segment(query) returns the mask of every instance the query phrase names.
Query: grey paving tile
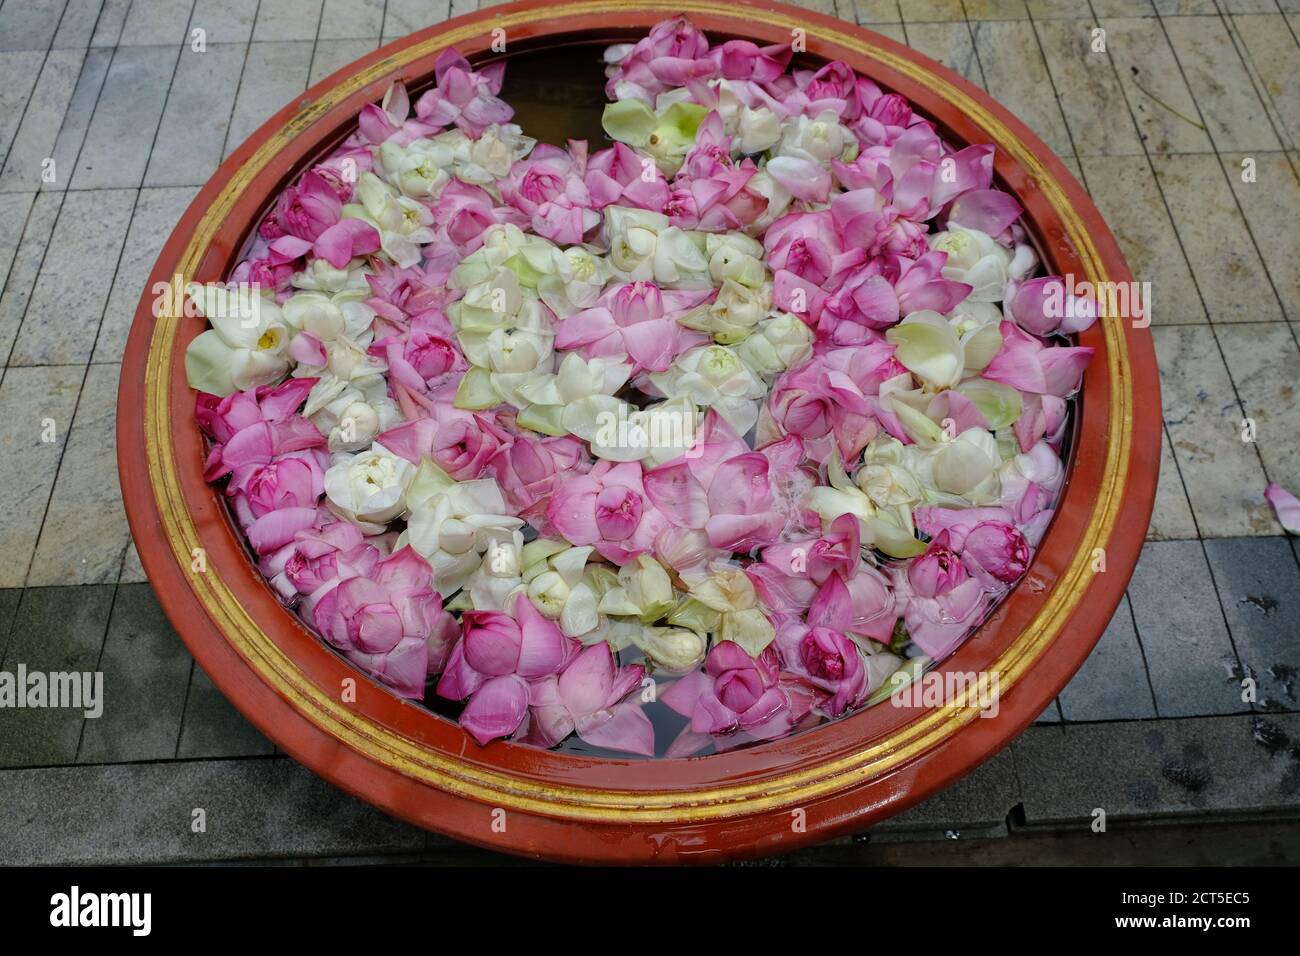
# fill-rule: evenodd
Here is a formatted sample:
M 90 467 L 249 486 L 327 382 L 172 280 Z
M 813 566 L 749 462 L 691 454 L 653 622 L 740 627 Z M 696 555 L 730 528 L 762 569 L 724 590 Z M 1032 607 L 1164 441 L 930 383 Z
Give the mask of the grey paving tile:
M 6 156 L 25 110 L 26 103 L 38 77 L 45 57 L 45 51 L 0 51 L 0 155 Z
M 24 592 L 22 588 L 2 588 L 0 592 L 0 660 L 1 662 L 10 638 L 13 623 Z
M 868 28 L 873 31 L 881 34 L 899 43 L 906 43 L 906 38 L 903 26 L 901 22 L 896 24 L 892 23 L 883 23 L 873 24 Z
M 0 234 L 0 291 L 4 288 L 18 251 L 24 227 L 36 195 L 32 192 L 0 194 L 0 220 L 11 225 Z
M 255 41 L 315 40 L 322 10 L 323 0 L 279 0 L 273 3 L 262 2 L 259 9 L 253 35 Z
M 91 46 L 102 47 L 115 47 L 129 11 L 131 0 L 104 0 L 91 42 Z
M 1186 324 L 1208 322 L 1199 291 L 1194 283 L 1176 231 L 1148 160 L 1141 156 L 1083 157 L 1081 163 L 1091 196 L 1120 244 L 1131 271 L 1138 282 L 1151 282 L 1151 320 L 1153 324 Z
M 1282 319 L 1283 314 L 1218 159 L 1212 155 L 1153 157 L 1157 176 L 1212 322 L 1267 321 Z
M 1218 5 L 1222 11 L 1231 14 L 1246 14 L 1275 13 L 1279 8 L 1276 0 L 1220 0 Z
M 1201 534 L 1208 537 L 1275 535 L 1282 532 L 1270 508 L 1260 498 L 1267 481 L 1253 445 L 1242 441 L 1242 413 L 1212 330 L 1205 326 L 1153 327 L 1160 373 L 1165 420 L 1172 446 Z
M 1055 699 L 1050 702 L 1038 716 L 1034 719 L 1033 723 L 1037 724 L 1044 723 L 1048 724 L 1053 723 L 1059 723 L 1062 717 L 1059 699 Z
M 1198 537 L 1195 520 L 1172 449 L 1167 431 L 1162 429 L 1161 441 L 1162 451 L 1155 503 L 1147 536 L 1148 540 L 1169 540 L 1190 539 Z
M 987 91 L 1023 121 L 1059 155 L 1072 155 L 1069 135 L 1031 23 L 1025 21 L 990 21 L 971 24 Z M 911 20 L 906 10 L 904 16 Z
M 1100 18 L 1113 17 L 1155 17 L 1155 11 L 1150 0 L 1092 0 L 1091 6 L 1096 16 Z
M 140 191 L 112 286 L 92 361 L 97 362 L 120 362 L 138 303 L 145 292 L 149 276 L 162 247 L 197 191 L 197 187 L 167 187 Z
M 206 31 L 208 44 L 235 43 L 245 43 L 251 39 L 255 18 L 259 4 L 257 0 L 197 0 L 191 18 L 191 27 L 201 27 Z
M 325 0 L 319 24 L 319 39 L 380 38 L 382 30 L 385 0 Z
M 1184 17 L 1163 21 L 1166 31 L 1216 147 L 1220 150 L 1274 150 L 1280 147 L 1261 100 L 1253 88 L 1243 64 L 1222 21 L 1217 17 L 1198 18 Z
M 1156 716 L 1151 687 L 1147 678 L 1145 664 L 1126 596 L 1092 653 L 1060 695 L 1061 708 L 1066 721 L 1090 721 L 1151 718 Z
M 53 50 L 47 56 L 0 175 L 0 190 L 35 190 L 41 187 L 47 160 L 55 157 L 54 148 L 79 77 L 86 50 Z M 57 159 L 53 171 L 57 179 L 58 171 Z
M 980 830 L 1004 825 L 1011 810 L 1019 801 L 1019 788 L 1012 755 L 1009 749 L 1001 752 L 952 785 L 919 804 L 867 830 L 872 835 L 903 831 Z
M 1024 0 L 1024 3 L 1032 17 L 1037 20 L 1046 20 L 1058 18 L 1073 18 L 1078 16 L 1080 12 L 1080 5 L 1069 0 Z M 1009 4 L 1013 9 L 1020 5 L 1017 3 Z
M 96 672 L 116 586 L 28 589 L 19 606 L 2 666 L 5 671 L 16 675 L 21 664 L 29 675 L 35 672 Z M 73 763 L 86 713 L 83 709 L 47 706 L 34 708 L 0 708 L 0 766 L 37 766 Z
M 991 19 L 1021 19 L 1029 16 L 1029 10 L 1026 6 L 1025 0 L 965 0 L 961 4 L 968 19 L 972 21 Z
M 103 4 L 103 0 L 68 0 L 63 18 L 59 26 L 52 45 L 54 49 L 85 49 L 90 45 Z
M 48 497 L 53 485 L 83 377 L 83 369 L 71 366 L 7 370 L 0 386 L 0 420 L 8 424 L 0 433 L 0 507 L 7 519 L 0 523 L 0 553 L 6 556 L 0 564 L 0 587 L 22 587 L 37 541 Z
M 91 48 L 87 52 L 70 102 L 64 115 L 52 155 L 55 161 L 53 182 L 39 181 L 42 191 L 61 191 L 67 188 L 72 178 L 80 151 L 93 116 L 113 57 L 113 50 L 109 48 Z
M 189 684 L 181 733 L 176 756 L 180 758 L 217 758 L 270 755 L 275 747 L 229 703 L 197 664 L 193 667 Z
M 26 311 L 55 222 L 62 198 L 52 194 L 38 194 L 30 204 L 25 227 L 18 225 L 19 220 L 14 220 L 13 233 L 23 232 L 10 265 L 3 293 L 0 297 L 0 355 L 8 356 Z M 23 201 L 17 193 L 7 199 L 21 205 Z M 10 206 L 12 210 L 17 214 L 17 206 Z
M 1205 546 L 1227 620 L 1246 675 L 1254 678 L 1258 688 L 1258 702 L 1264 709 L 1300 710 L 1300 641 L 1300 572 L 1288 540 L 1280 538 L 1207 540 Z
M 1148 542 L 1144 547 L 1129 588 L 1129 595 L 1159 715 L 1164 716 L 1192 716 L 1241 712 L 1250 709 L 1243 700 L 1237 662 L 1200 541 Z
M 1104 809 L 1108 821 L 1163 819 L 1179 814 L 1226 814 L 1292 810 L 1300 803 L 1300 761 L 1286 749 L 1300 733 L 1300 719 L 1295 715 L 1270 715 L 1264 718 L 1243 715 L 1139 722 L 1066 725 L 1060 728 L 1030 728 L 1012 745 L 1019 777 L 1026 821 L 1030 825 L 1092 825 L 1094 808 Z
M 193 0 L 133 0 L 118 42 L 120 46 L 142 46 L 151 45 L 176 46 L 187 40 L 187 31 Z
M 116 583 L 130 536 L 118 482 L 116 456 L 105 452 L 114 446 L 119 365 L 102 363 L 89 368 L 45 518 L 27 582 L 28 586 Z
M 1300 145 L 1300 49 L 1283 16 L 1232 16 L 1230 26 L 1237 33 L 1239 45 L 1244 48 L 1243 55 L 1257 85 L 1262 91 L 1288 148 Z M 1271 13 L 1278 8 L 1271 4 Z
M 0 812 L 0 860 L 7 864 L 159 863 L 414 852 L 426 846 L 426 834 L 339 791 L 286 757 L 261 759 L 195 761 L 176 764 L 109 765 L 10 772 L 3 775 L 7 798 Z M 193 833 L 194 809 L 204 810 L 205 832 Z M 37 806 L 60 806 L 59 814 L 30 812 Z
M 900 3 L 900 8 L 904 22 L 909 24 L 913 22 L 927 22 L 961 20 L 965 18 L 962 6 L 961 0 L 915 0 L 915 2 Z
M 312 48 L 312 41 L 254 43 L 250 48 L 231 121 L 230 130 L 226 141 L 225 154 L 229 155 L 269 117 L 292 101 L 294 97 L 305 89 L 309 73 Z
M 322 40 L 316 44 L 308 85 L 314 85 L 338 70 L 377 48 L 379 44 L 378 38 Z
M 1288 488 L 1300 488 L 1300 405 L 1296 396 L 1296 384 L 1300 376 L 1300 355 L 1293 332 L 1286 323 L 1270 323 L 1257 325 L 1224 327 L 1217 331 L 1229 371 L 1241 397 L 1246 415 L 1255 420 L 1257 448 L 1270 478 Z
M 1284 153 L 1256 153 L 1249 156 L 1236 153 L 1222 155 L 1225 174 L 1243 211 L 1252 237 L 1267 267 L 1269 277 L 1287 317 L 1293 320 L 1300 319 L 1300 263 L 1295 255 L 1295 238 L 1286 230 L 1286 222 L 1300 216 L 1300 185 L 1297 174 Z M 1249 165 L 1253 165 L 1254 182 L 1245 182 L 1242 175 L 1249 175 Z
M 0 10 L 0 51 L 19 50 L 45 50 L 49 48 L 57 30 L 65 5 L 65 0 L 27 0 L 21 3 L 6 3 Z
M 1153 0 L 1154 7 L 1161 17 L 1171 17 L 1201 15 L 1214 15 L 1217 11 L 1213 0 Z
M 220 164 L 247 52 L 247 44 L 209 44 L 204 52 L 195 52 L 188 46 L 182 49 L 144 181 L 149 186 L 203 185 Z
M 856 20 L 859 24 L 872 26 L 884 23 L 901 23 L 901 15 L 898 3 L 894 0 L 851 0 L 851 4 Z
M 445 0 L 388 0 L 383 27 L 383 42 L 388 42 L 447 19 L 450 14 L 450 3 Z M 457 10 L 457 16 L 461 12 L 469 12 Z
M 66 197 L 8 363 L 12 365 L 76 364 L 89 362 L 136 197 L 136 190 L 72 191 Z M 77 316 L 77 321 L 68 321 L 67 316 Z
M 1113 61 L 1128 104 L 1148 150 L 1154 154 L 1201 152 L 1210 151 L 1212 144 L 1200 118 L 1191 92 L 1183 79 L 1176 59 L 1159 21 L 1153 17 L 1111 18 L 1099 11 L 1106 34 L 1108 55 Z
M 963 21 L 908 24 L 907 38 L 912 48 L 954 70 L 977 85 L 983 87 L 984 83 L 969 26 Z
M 119 583 L 125 584 L 132 583 L 142 583 L 148 580 L 143 568 L 134 541 L 130 542 L 124 555 L 119 579 Z
M 71 185 L 75 189 L 139 186 L 143 178 L 180 47 L 119 47 L 115 53 L 80 155 Z
M 100 718 L 86 721 L 77 760 L 81 763 L 116 763 L 129 761 L 171 759 L 176 751 L 192 660 L 180 638 L 175 634 L 147 584 L 131 584 L 118 587 L 99 665 L 104 674 L 104 711 Z
M 1094 22 L 1090 19 L 1050 19 L 1034 24 L 1071 134 L 1075 151 L 1080 157 L 1104 155 L 1142 155 L 1143 148 L 1124 101 L 1112 64 L 1106 54 L 1092 51 Z

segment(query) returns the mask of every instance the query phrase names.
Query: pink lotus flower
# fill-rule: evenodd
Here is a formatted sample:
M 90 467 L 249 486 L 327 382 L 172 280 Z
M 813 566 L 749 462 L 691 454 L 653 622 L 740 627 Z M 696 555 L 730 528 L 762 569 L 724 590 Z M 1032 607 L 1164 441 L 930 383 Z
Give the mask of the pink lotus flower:
M 601 217 L 593 207 L 593 200 L 583 178 L 586 144 L 571 142 L 569 151 L 545 144 L 536 145 L 530 157 L 515 162 L 505 180 L 500 181 L 499 186 L 503 200 L 530 217 L 533 230 L 538 234 L 557 243 L 565 245 L 581 242 L 585 235 L 601 223 Z
M 478 138 L 489 125 L 508 123 L 513 116 L 513 108 L 499 98 L 505 67 L 504 61 L 493 63 L 476 72 L 465 58 L 449 46 L 441 53 L 435 65 L 436 88 L 422 95 L 415 105 L 416 114 L 422 122 L 438 128 L 454 124 L 472 138 Z
M 836 288 L 846 273 L 866 260 L 864 249 L 843 246 L 840 233 L 829 209 L 816 212 L 798 212 L 789 214 L 774 222 L 764 234 L 763 241 L 767 254 L 766 264 L 775 273 L 786 271 L 818 288 Z
M 1068 397 L 1080 388 L 1084 371 L 1095 351 L 1093 347 L 1047 347 L 1038 339 L 1021 330 L 1015 323 L 1004 321 L 999 326 L 1003 339 L 1002 347 L 981 374 L 984 378 L 1009 385 L 1024 392 L 1061 397 Z
M 558 675 L 552 674 L 530 683 L 527 730 L 519 736 L 519 741 L 550 748 L 575 732 L 587 744 L 651 757 L 654 753 L 654 729 L 637 700 L 629 695 L 640 686 L 644 668 L 640 665 L 618 667 L 608 644 L 603 642 L 586 647 L 574 656 Z
M 675 682 L 660 694 L 660 700 L 674 711 L 691 719 L 690 723 L 668 750 L 667 756 L 686 756 L 708 745 L 710 735 L 743 734 L 746 739 L 775 739 L 786 735 L 811 709 L 813 694 L 796 679 L 783 678 L 774 646 L 770 646 L 755 659 L 736 643 L 724 641 L 715 645 L 708 655 L 704 670 L 690 673 Z
M 688 80 L 704 78 L 712 74 L 718 68 L 708 59 L 709 45 L 703 33 L 682 16 L 656 24 L 620 61 L 607 82 L 606 91 L 608 99 L 638 98 L 653 106 L 655 96 L 672 87 L 685 85 Z
M 263 386 L 251 391 L 233 393 L 224 397 L 199 392 L 196 402 L 196 418 L 201 429 L 218 445 L 226 443 L 246 427 L 262 424 L 281 425 L 292 422 L 277 430 L 279 439 L 273 443 L 279 453 L 323 444 L 323 437 L 317 432 L 316 439 L 301 444 L 303 433 L 295 414 L 319 379 L 306 377 L 289 379 L 277 386 Z M 217 474 L 205 474 L 205 479 L 211 481 L 227 472 L 222 471 Z
M 348 218 L 341 220 L 325 229 L 313 240 L 286 234 L 270 243 L 271 262 L 291 262 L 309 253 L 326 261 L 336 269 L 346 268 L 354 257 L 368 255 L 380 249 L 380 234 L 372 225 L 360 219 Z
M 450 400 L 462 373 L 468 369 L 468 363 L 461 353 L 450 324 L 440 311 L 431 310 L 411 318 L 404 334 L 387 335 L 374 341 L 368 351 L 387 362 L 390 384 L 396 392 L 398 386 Z
M 530 683 L 560 673 L 578 652 L 580 644 L 563 636 L 556 625 L 539 614 L 525 594 L 517 596 L 514 616 L 496 611 L 466 611 L 462 617 L 462 638 L 452 650 L 436 691 L 443 698 L 469 701 L 460 717 L 460 725 L 481 744 L 515 733 L 526 720 L 530 697 Z
M 744 228 L 760 216 L 767 207 L 767 199 L 748 190 L 745 186 L 758 169 L 750 159 L 734 164 L 731 159 L 731 137 L 723 135 L 721 116 L 712 111 L 698 129 L 696 144 L 687 155 L 672 184 L 672 194 L 663 208 L 675 227 L 711 232 L 722 232 Z
M 403 423 L 379 435 L 376 441 L 394 454 L 418 466 L 426 456 L 456 481 L 472 480 L 484 476 L 489 462 L 501 446 L 511 440 L 509 434 L 492 422 L 491 414 L 475 414 L 441 404 L 434 407 L 434 417 L 423 417 Z
M 773 543 L 786 526 L 786 516 L 778 510 L 770 475 L 773 465 L 763 451 L 751 452 L 721 417 L 710 411 L 697 444 L 686 454 L 644 473 L 645 494 L 668 520 L 680 527 L 704 530 L 711 546 L 739 553 Z M 802 447 L 794 444 L 790 449 L 793 469 L 802 458 Z
M 843 461 L 852 461 L 880 430 L 878 393 L 881 383 L 903 372 L 904 368 L 893 357 L 894 347 L 881 340 L 858 348 L 833 349 L 780 376 L 772 389 L 768 410 L 772 421 L 782 433 L 801 436 L 808 456 L 815 461 L 824 462 L 837 449 Z
M 1046 336 L 1054 333 L 1073 334 L 1090 327 L 1097 319 L 1097 305 L 1094 300 L 1073 295 L 1067 290 L 1063 279 L 1058 276 L 1047 276 L 1028 280 L 1020 284 L 1009 298 L 1008 307 L 1011 316 L 1022 329 L 1033 335 Z
M 548 501 L 560 486 L 575 476 L 590 471 L 592 462 L 583 444 L 571 436 L 549 437 L 540 438 L 522 433 L 500 447 L 487 462 L 485 471 L 495 477 L 512 511 L 522 517 L 544 534 L 552 534 L 546 513 Z
M 761 47 L 750 41 L 737 39 L 725 42 L 709 50 L 709 55 L 719 75 L 726 79 L 736 81 L 751 81 L 757 84 L 773 82 L 784 73 L 793 55 L 791 44 L 777 44 Z
M 616 141 L 611 148 L 594 153 L 588 162 L 584 176 L 584 182 L 596 210 L 611 205 L 639 208 L 657 212 L 663 211 L 670 198 L 669 186 L 661 171 L 652 162 L 646 163 L 631 147 Z
M 986 521 L 978 524 L 966 535 L 961 551 L 963 563 L 971 575 L 979 579 L 986 589 L 996 591 L 1018 580 L 1026 571 L 1030 558 L 1030 548 L 1023 534 L 1011 524 L 997 521 Z
M 478 186 L 454 178 L 442 191 L 431 207 L 437 240 L 429 246 L 449 259 L 448 275 L 456 263 L 482 246 L 484 233 L 490 225 L 508 223 L 523 227 L 529 224 L 529 216 L 510 206 L 499 206 L 489 192 Z M 452 249 L 440 248 L 444 242 Z
M 313 527 L 297 532 L 293 540 L 261 560 L 259 568 L 283 600 L 290 601 L 301 595 L 310 595 L 327 583 L 339 578 L 371 577 L 381 556 L 379 550 L 367 542 L 358 528 L 349 522 L 336 519 L 322 508 L 323 513 Z
M 401 697 L 422 699 L 428 667 L 430 637 L 440 625 L 441 599 L 432 586 L 432 569 L 413 549 L 407 547 L 377 562 L 371 574 L 329 581 L 309 597 L 303 613 L 325 639 L 366 672 L 392 688 Z
M 666 371 L 677 356 L 694 347 L 706 344 L 710 341 L 707 335 L 686 329 L 677 322 L 677 317 L 705 301 L 715 293 L 711 290 L 662 292 L 654 283 L 638 281 L 610 290 L 603 294 L 596 305 L 558 323 L 555 347 L 562 350 L 574 349 L 584 358 L 627 356 L 634 364 L 634 373 L 645 370 Z
M 588 474 L 568 478 L 556 488 L 547 507 L 546 516 L 552 527 L 573 545 L 593 545 L 602 556 L 622 566 L 639 555 L 652 552 L 657 535 L 669 526 L 670 520 L 649 500 L 644 484 L 640 462 L 614 463 L 601 459 Z
M 422 117 L 415 119 L 410 118 L 411 106 L 405 84 L 398 82 L 393 84 L 386 93 L 381 104 L 367 104 L 358 115 L 358 135 L 362 142 L 378 145 L 390 141 L 403 147 L 416 139 L 432 135 L 438 132 L 444 124 L 425 122 Z
M 987 606 L 987 599 L 979 580 L 969 574 L 951 546 L 948 532 L 944 531 L 932 540 L 926 553 L 906 567 L 896 568 L 894 574 L 895 598 L 904 608 L 904 620 L 910 638 L 933 659 L 941 659 L 959 643 L 979 620 Z
M 856 325 L 871 330 L 882 330 L 897 324 L 902 317 L 915 311 L 930 310 L 949 313 L 968 296 L 972 287 L 965 283 L 944 279 L 942 273 L 946 252 L 924 252 L 917 260 L 898 255 L 877 257 L 847 277 L 837 291 L 826 299 L 818 321 L 818 328 L 824 338 L 837 344 L 860 345 L 872 340 L 852 327 Z

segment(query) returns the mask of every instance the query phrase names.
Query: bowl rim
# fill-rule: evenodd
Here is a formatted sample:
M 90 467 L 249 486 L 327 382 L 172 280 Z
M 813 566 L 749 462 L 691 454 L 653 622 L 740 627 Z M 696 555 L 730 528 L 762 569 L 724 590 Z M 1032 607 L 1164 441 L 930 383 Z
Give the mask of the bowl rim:
M 214 489 L 202 481 L 202 445 L 183 371 L 184 346 L 206 323 L 171 311 L 152 318 L 160 283 L 223 278 L 262 208 L 311 159 L 353 125 L 361 105 L 377 100 L 394 78 L 413 83 L 430 74 L 438 51 L 453 45 L 472 58 L 490 57 L 494 30 L 504 30 L 515 49 L 614 37 L 681 12 L 707 32 L 777 43 L 802 28 L 810 57 L 845 60 L 883 87 L 901 92 L 959 142 L 993 142 L 998 177 L 1020 200 L 1054 270 L 1096 282 L 1132 280 L 1118 247 L 1097 211 L 1057 157 L 1004 108 L 953 72 L 876 33 L 810 11 L 754 0 L 527 2 L 459 17 L 388 45 L 333 74 L 277 113 L 227 159 L 194 201 L 162 250 L 136 313 L 123 363 L 118 415 L 118 453 L 124 500 L 142 563 L 165 610 L 205 671 L 245 715 L 292 756 L 344 789 L 413 822 L 482 845 L 560 860 L 705 859 L 786 849 L 862 826 L 911 805 L 989 758 L 1039 715 L 1086 657 L 1121 598 L 1143 540 L 1152 507 L 1160 453 L 1159 390 L 1150 332 L 1105 319 L 1080 337 L 1100 352 L 1085 374 L 1076 447 L 1055 517 L 1025 579 L 937 673 L 996 671 L 1002 691 L 998 719 L 980 720 L 978 701 L 965 691 L 936 708 L 873 707 L 786 739 L 696 759 L 618 760 L 544 751 L 500 741 L 482 749 L 454 724 L 375 685 L 327 648 L 278 602 L 250 560 Z M 344 701 L 339 691 L 348 677 L 355 682 L 356 701 Z M 203 548 L 206 570 L 194 570 L 196 548 Z M 1104 551 L 1104 573 L 1093 572 L 1097 549 Z M 498 831 L 498 811 L 517 823 Z

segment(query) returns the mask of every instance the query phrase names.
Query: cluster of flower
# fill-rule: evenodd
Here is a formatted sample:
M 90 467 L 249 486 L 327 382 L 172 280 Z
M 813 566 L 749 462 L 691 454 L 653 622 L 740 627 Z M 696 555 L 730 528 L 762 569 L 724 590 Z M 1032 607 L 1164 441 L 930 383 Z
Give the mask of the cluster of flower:
M 325 640 L 400 696 L 465 701 L 460 724 L 481 743 L 504 737 L 550 747 L 570 736 L 625 753 L 683 755 L 781 736 L 880 699 L 896 671 L 914 672 L 958 646 L 1022 574 L 1048 522 L 1064 475 L 1060 455 L 1068 408 L 1092 351 L 1059 340 L 1096 320 L 1092 302 L 1070 300 L 1059 277 L 1038 277 L 1015 199 L 993 187 L 993 147 L 951 148 L 909 104 L 839 63 L 791 70 L 791 47 L 710 41 L 681 18 L 659 24 L 640 42 L 607 50 L 609 149 L 537 144 L 512 123 L 499 65 L 478 72 L 451 50 L 438 61 L 435 87 L 412 104 L 401 84 L 361 113 L 357 133 L 281 195 L 228 284 L 189 289 L 211 327 L 190 344 L 186 366 L 212 450 L 206 477 L 219 480 L 269 582 Z M 645 674 L 670 680 L 656 700 L 687 719 L 674 741 L 655 741 Z

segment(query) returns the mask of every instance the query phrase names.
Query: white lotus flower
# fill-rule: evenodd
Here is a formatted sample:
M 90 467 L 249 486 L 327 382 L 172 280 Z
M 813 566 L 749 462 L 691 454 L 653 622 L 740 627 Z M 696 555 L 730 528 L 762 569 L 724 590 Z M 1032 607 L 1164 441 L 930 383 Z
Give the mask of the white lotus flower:
M 492 477 L 459 483 L 426 457 L 416 472 L 407 491 L 407 529 L 398 537 L 397 548 L 409 544 L 429 562 L 435 572 L 434 583 L 444 598 L 465 586 L 483 563 L 483 556 L 495 542 L 513 541 L 513 534 L 521 529 L 524 521 L 511 515 L 497 482 Z
M 403 147 L 390 139 L 378 147 L 377 157 L 383 178 L 407 197 L 418 199 L 436 198 L 451 179 L 447 169 L 454 162 L 454 152 L 451 145 L 427 138 L 418 138 Z
M 433 213 L 426 205 L 399 193 L 372 172 L 365 172 L 358 180 L 355 194 L 359 202 L 344 206 L 342 215 L 367 221 L 379 231 L 381 250 L 400 267 L 406 268 L 418 264 L 422 257 L 420 246 L 432 242 L 436 236 L 432 228 Z
M 1018 246 L 1014 253 L 983 232 L 969 228 L 953 225 L 946 231 L 933 234 L 927 238 L 930 248 L 948 253 L 948 258 L 941 272 L 945 279 L 967 283 L 973 287 L 967 301 L 972 303 L 1001 301 L 1008 280 L 1022 278 L 1033 267 L 1035 259 L 1033 252 L 1027 245 Z
M 406 510 L 406 492 L 417 471 L 410 462 L 388 451 L 383 445 L 375 441 L 368 451 L 357 454 L 340 453 L 334 456 L 333 463 L 324 476 L 325 494 L 331 510 L 362 528 L 366 533 L 382 533 L 387 524 Z
M 191 341 L 186 350 L 185 362 L 188 385 L 197 390 L 223 396 L 279 381 L 289 369 L 288 347 L 292 334 L 279 307 L 271 299 L 261 296 L 254 288 L 246 286 L 231 289 L 215 284 L 190 284 L 186 293 L 213 326 Z
M 677 358 L 667 371 L 647 376 L 663 394 L 672 398 L 687 398 L 696 405 L 712 407 L 742 436 L 756 424 L 760 402 L 767 394 L 766 386 L 731 348 L 720 345 L 711 345 L 690 350 Z
M 754 332 L 735 347 L 736 353 L 752 371 L 769 383 L 777 374 L 802 363 L 811 357 L 814 334 L 811 328 L 796 316 L 788 313 L 780 313 L 775 316 L 760 321 Z
M 685 231 L 671 225 L 668 217 L 651 211 L 609 205 L 604 211 L 604 237 L 609 250 L 609 261 L 617 278 L 624 282 L 653 281 L 662 288 L 683 289 L 707 289 L 713 286 L 709 273 L 709 262 L 705 255 L 703 234 Z

